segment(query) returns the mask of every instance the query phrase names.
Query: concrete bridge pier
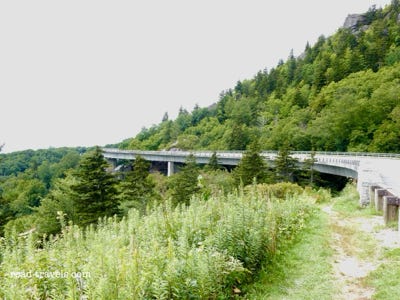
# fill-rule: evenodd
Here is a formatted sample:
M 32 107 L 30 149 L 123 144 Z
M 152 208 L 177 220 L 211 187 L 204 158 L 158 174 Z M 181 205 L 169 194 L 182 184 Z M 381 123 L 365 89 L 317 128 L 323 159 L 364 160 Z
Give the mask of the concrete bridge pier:
M 373 201 L 375 201 L 375 194 L 372 196 L 371 190 L 378 187 L 380 180 L 376 166 L 372 161 L 368 160 L 360 159 L 359 163 L 359 167 L 357 173 L 357 189 L 359 193 L 360 197 L 360 205 L 365 206 L 369 205 Z
M 358 181 L 357 184 L 357 189 L 359 193 L 360 197 L 359 204 L 360 202 L 360 206 L 364 207 L 368 205 L 369 205 L 370 201 L 370 196 L 369 198 L 370 193 L 369 192 L 369 188 L 370 184 L 368 182 Z
M 167 174 L 168 177 L 174 174 L 175 170 L 174 169 L 174 162 L 170 161 L 168 161 L 168 165 Z

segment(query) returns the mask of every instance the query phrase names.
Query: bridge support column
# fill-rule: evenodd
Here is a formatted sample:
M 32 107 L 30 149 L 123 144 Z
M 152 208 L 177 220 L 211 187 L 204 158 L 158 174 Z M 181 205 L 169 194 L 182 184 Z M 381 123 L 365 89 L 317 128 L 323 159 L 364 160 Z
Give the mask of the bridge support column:
M 118 161 L 117 159 L 112 159 L 108 158 L 107 161 L 108 162 L 110 166 L 109 166 L 108 170 L 112 172 L 113 171 L 116 169 Z
M 359 193 L 360 197 L 360 206 L 365 207 L 365 206 L 369 205 L 369 189 L 370 183 L 366 181 L 361 181 L 359 178 L 357 184 L 357 189 Z
M 384 202 L 383 197 L 388 195 L 388 191 L 385 189 L 384 189 L 379 188 L 375 189 L 375 195 L 374 199 L 375 205 L 375 209 L 378 211 L 383 211 L 384 209 Z
M 168 177 L 174 174 L 174 162 L 168 161 L 168 166 L 167 175 Z
M 388 224 L 389 222 L 398 221 L 399 217 L 399 198 L 391 196 L 384 196 L 383 198 L 383 202 L 384 220 L 385 224 Z

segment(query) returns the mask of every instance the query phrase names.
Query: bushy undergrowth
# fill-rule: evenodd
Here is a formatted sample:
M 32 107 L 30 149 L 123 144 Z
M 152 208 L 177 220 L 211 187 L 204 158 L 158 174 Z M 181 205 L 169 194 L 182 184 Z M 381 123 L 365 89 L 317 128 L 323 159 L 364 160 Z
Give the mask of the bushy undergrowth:
M 294 183 L 286 182 L 279 182 L 281 183 L 269 184 L 260 184 L 256 186 L 258 192 L 266 196 L 266 197 L 273 198 L 284 199 L 288 197 L 292 197 L 301 194 L 303 190 L 300 186 Z M 254 188 L 253 186 L 248 186 L 245 188 L 249 190 Z
M 193 198 L 190 206 L 173 208 L 167 203 L 155 209 L 148 216 L 141 216 L 133 209 L 127 217 L 120 221 L 114 219 L 102 220 L 96 228 L 90 227 L 84 230 L 72 225 L 64 227 L 61 235 L 49 239 L 38 247 L 31 235 L 21 236 L 15 235 L 1 244 L 0 287 L 0 299 L 7 299 L 218 299 L 231 297 L 233 289 L 250 280 L 263 264 L 271 258 L 282 243 L 293 237 L 297 231 L 301 230 L 313 206 L 301 196 L 280 200 L 267 199 L 255 189 L 246 193 L 234 194 L 212 198 L 207 201 Z

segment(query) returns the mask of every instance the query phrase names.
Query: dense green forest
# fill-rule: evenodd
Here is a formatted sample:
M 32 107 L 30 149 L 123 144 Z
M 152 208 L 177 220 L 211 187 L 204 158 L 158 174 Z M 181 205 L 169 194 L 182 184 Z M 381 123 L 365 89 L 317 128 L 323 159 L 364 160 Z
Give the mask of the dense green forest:
M 176 120 L 169 120 L 167 113 L 163 118 L 162 122 L 149 128 L 145 128 L 136 136 L 121 143 L 119 147 L 126 149 L 143 149 L 156 150 L 174 148 L 186 149 L 233 150 L 244 150 L 251 141 L 259 138 L 262 149 L 278 150 L 285 140 L 295 150 L 349 151 L 398 152 L 400 148 L 400 125 L 398 117 L 400 113 L 400 49 L 399 2 L 395 1 L 384 9 L 372 8 L 361 16 L 356 28 L 342 28 L 330 37 L 321 36 L 314 46 L 307 44 L 302 55 L 295 57 L 291 53 L 286 61 L 280 61 L 276 67 L 269 70 L 260 71 L 251 79 L 240 81 L 236 86 L 221 93 L 219 102 L 206 108 L 196 107 L 190 112 L 181 107 Z
M 65 178 L 68 170 L 75 168 L 78 164 L 80 159 L 80 155 L 87 150 L 83 148 L 54 148 L 56 149 L 38 150 L 36 151 L 30 150 L 15 152 L 8 154 L 0 154 L 0 235 L 3 230 L 3 226 L 12 220 L 23 218 L 32 214 L 36 208 L 40 206 L 43 198 L 57 185 L 57 181 Z
M 306 224 L 316 210 L 315 204 L 330 199 L 330 191 L 320 187 L 342 188 L 347 180 L 318 174 L 312 170 L 314 160 L 312 155 L 301 167 L 289 153 L 293 150 L 400 152 L 400 1 L 394 0 L 384 10 L 373 7 L 359 18 L 358 24 L 351 28 L 342 28 L 330 37 L 321 36 L 314 45 L 306 45 L 304 53 L 297 58 L 291 53 L 286 61 L 280 61 L 275 68 L 258 72 L 253 78 L 237 82 L 236 86 L 221 93 L 218 102 L 205 108 L 197 106 L 190 112 L 182 107 L 176 119 L 172 120 L 165 114 L 161 122 L 114 146 L 126 149 L 245 150 L 242 160 L 234 170 L 226 170 L 219 166 L 215 154 L 207 166 L 198 166 L 194 156 L 190 156 L 177 173 L 169 177 L 157 172 L 150 172 L 150 163 L 139 157 L 121 172 L 113 173 L 99 148 L 62 148 L 33 151 L 29 150 L 0 155 L 0 298 L 22 299 L 29 295 L 41 299 L 127 299 L 133 295 L 138 299 L 204 299 L 229 298 L 240 293 L 239 285 L 252 283 L 258 273 Z M 261 150 L 279 150 L 274 167 L 267 164 L 260 156 Z M 57 272 L 92 275 L 86 278 L 59 277 Z M 29 271 L 46 271 L 53 276 L 28 276 Z

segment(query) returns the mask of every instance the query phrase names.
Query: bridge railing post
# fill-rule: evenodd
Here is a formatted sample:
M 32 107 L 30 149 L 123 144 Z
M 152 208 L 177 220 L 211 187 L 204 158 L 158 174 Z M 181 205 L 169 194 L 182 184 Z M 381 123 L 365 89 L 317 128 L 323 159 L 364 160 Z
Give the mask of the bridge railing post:
M 384 218 L 384 222 L 386 225 L 391 222 L 396 221 L 398 221 L 399 217 L 399 205 L 400 200 L 398 197 L 390 196 L 383 196 L 383 206 Z
M 376 208 L 375 199 L 375 190 L 381 187 L 374 185 L 373 185 L 369 187 L 369 195 L 370 203 L 374 203 L 375 204 L 375 208 Z
M 383 197 L 388 195 L 388 191 L 385 189 L 380 188 L 376 188 L 375 191 L 375 195 L 374 199 L 375 205 L 375 209 L 378 211 L 383 211 L 384 209 L 384 202 Z

